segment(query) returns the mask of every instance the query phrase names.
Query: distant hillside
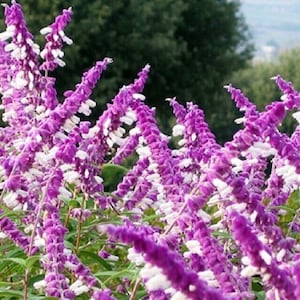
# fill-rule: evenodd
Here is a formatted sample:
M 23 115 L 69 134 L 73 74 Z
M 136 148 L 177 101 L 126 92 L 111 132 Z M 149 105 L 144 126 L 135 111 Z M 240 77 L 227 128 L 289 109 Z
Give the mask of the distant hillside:
M 262 47 L 268 44 L 278 45 L 279 50 L 293 47 L 300 46 L 300 20 L 299 16 L 300 12 L 300 0 L 241 0 L 242 6 L 242 11 L 244 14 L 247 22 L 253 35 L 254 40 L 257 50 L 257 56 L 262 55 Z

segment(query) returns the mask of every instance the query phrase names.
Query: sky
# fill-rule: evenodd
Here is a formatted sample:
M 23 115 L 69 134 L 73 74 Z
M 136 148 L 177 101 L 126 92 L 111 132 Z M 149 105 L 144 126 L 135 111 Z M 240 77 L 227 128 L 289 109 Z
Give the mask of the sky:
M 259 55 L 259 52 L 264 45 L 270 42 L 277 44 L 280 49 L 282 50 L 298 46 L 300 46 L 300 0 L 241 0 L 241 9 L 251 30 L 255 44 Z

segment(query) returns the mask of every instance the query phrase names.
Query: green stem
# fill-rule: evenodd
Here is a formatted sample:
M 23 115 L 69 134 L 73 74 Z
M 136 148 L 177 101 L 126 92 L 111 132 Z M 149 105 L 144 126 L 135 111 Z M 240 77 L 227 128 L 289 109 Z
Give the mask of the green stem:
M 88 195 L 86 194 L 84 194 L 83 200 L 81 204 L 81 210 L 82 210 L 80 215 L 79 217 L 77 229 L 77 234 L 75 246 L 75 252 L 78 253 L 79 246 L 80 242 L 81 233 L 82 225 L 82 212 L 85 206 L 85 203 L 87 199 Z

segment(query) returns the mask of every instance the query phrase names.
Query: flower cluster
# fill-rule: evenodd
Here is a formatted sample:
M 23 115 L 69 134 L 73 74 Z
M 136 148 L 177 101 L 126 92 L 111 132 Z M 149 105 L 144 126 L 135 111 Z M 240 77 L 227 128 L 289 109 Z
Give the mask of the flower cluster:
M 2 117 L 5 125 L 0 130 L 0 267 L 6 256 L 14 263 L 21 264 L 25 269 L 22 280 L 13 282 L 13 272 L 4 264 L 6 274 L 0 276 L 1 286 L 7 281 L 6 291 L 24 291 L 24 300 L 36 296 L 64 299 L 151 299 L 155 300 L 222 299 L 255 299 L 258 292 L 266 299 L 300 299 L 300 248 L 298 234 L 300 226 L 299 204 L 300 172 L 300 125 L 290 137 L 278 129 L 288 111 L 300 108 L 300 95 L 291 84 L 279 76 L 273 78 L 283 94 L 280 101 L 273 102 L 260 113 L 239 89 L 229 85 L 225 87 L 244 116 L 235 121 L 242 127 L 225 145 L 219 145 L 206 123 L 204 112 L 194 103 L 181 104 L 174 98 L 168 100 L 176 120 L 170 137 L 162 133 L 155 118 L 155 108 L 147 107 L 143 91 L 150 69 L 148 64 L 141 70 L 132 84 L 122 87 L 94 124 L 80 119 L 81 114 L 88 116 L 97 102 L 90 99 L 93 89 L 112 59 L 104 58 L 83 74 L 82 80 L 59 101 L 55 88 L 55 79 L 49 75 L 55 68 L 64 66 L 62 46 L 73 42 L 63 31 L 71 19 L 72 9 L 66 9 L 48 26 L 41 30 L 47 40 L 42 52 L 27 27 L 20 4 L 13 0 L 11 5 L 5 5 L 6 30 L 0 34 L 0 84 Z M 293 115 L 300 124 L 299 112 Z M 14 253 L 21 253 L 19 259 L 13 258 Z

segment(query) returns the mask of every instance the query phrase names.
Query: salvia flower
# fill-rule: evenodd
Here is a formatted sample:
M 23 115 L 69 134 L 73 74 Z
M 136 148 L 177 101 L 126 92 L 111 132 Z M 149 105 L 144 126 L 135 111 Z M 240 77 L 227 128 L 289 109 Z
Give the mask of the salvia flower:
M 0 128 L 0 231 L 1 245 L 8 241 L 26 256 L 26 270 L 24 280 L 24 299 L 30 297 L 31 280 L 40 279 L 32 284 L 38 293 L 62 299 L 85 298 L 107 300 L 130 297 L 158 300 L 219 299 L 254 299 L 256 291 L 252 291 L 251 281 L 258 280 L 263 287 L 266 299 L 299 299 L 299 244 L 296 234 L 299 230 L 298 192 L 300 185 L 299 124 L 291 136 L 278 129 L 289 110 L 300 109 L 300 93 L 279 75 L 274 78 L 283 95 L 280 100 L 267 105 L 261 113 L 240 90 L 231 85 L 225 86 L 237 107 L 244 115 L 235 122 L 243 127 L 224 145 L 219 145 L 205 120 L 205 112 L 192 102 L 182 105 L 174 98 L 168 99 L 176 120 L 171 132 L 178 142 L 172 144 L 171 137 L 162 133 L 155 118 L 156 109 L 148 107 L 143 92 L 151 66 L 146 65 L 131 84 L 123 86 L 94 123 L 81 120 L 79 114 L 89 116 L 97 103 L 89 98 L 103 72 L 113 60 L 109 58 L 97 61 L 93 67 L 83 74 L 81 81 L 73 90 L 65 91 L 63 102 L 58 101 L 54 78 L 48 73 L 65 64 L 62 46 L 73 42 L 63 31 L 71 20 L 72 9 L 66 9 L 48 26 L 40 30 L 47 42 L 41 52 L 27 28 L 21 5 L 13 0 L 10 5 L 4 4 L 6 30 L 0 34 L 0 85 L 2 117 L 7 126 Z M 109 180 L 105 171 L 109 167 L 114 170 L 122 170 L 123 174 Z M 40 257 L 40 267 L 31 267 L 30 262 Z M 299 111 L 292 116 L 299 122 Z M 128 249 L 117 241 L 133 247 Z M 11 254 L 4 246 L 5 255 Z

